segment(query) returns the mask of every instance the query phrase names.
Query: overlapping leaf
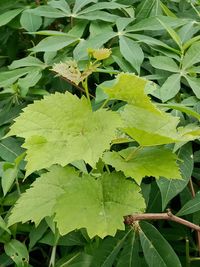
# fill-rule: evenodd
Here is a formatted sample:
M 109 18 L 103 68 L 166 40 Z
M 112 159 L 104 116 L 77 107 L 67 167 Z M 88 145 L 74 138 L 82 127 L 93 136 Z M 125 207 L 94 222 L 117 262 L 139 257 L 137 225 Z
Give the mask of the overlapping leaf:
M 147 83 L 147 81 L 143 79 L 132 74 L 127 74 L 121 73 L 117 78 L 115 82 L 112 86 L 103 88 L 106 94 L 108 94 L 110 99 L 117 99 L 125 101 L 128 103 L 125 107 L 121 114 L 122 118 L 124 122 L 124 126 L 123 131 L 138 142 L 141 146 L 149 146 L 165 144 L 179 142 L 185 142 L 191 140 L 193 140 L 199 136 L 199 132 L 196 128 L 196 136 L 188 133 L 186 135 L 182 127 L 179 132 L 177 128 L 180 119 L 158 109 L 151 101 L 149 97 L 145 94 L 145 86 Z
M 134 178 L 139 185 L 142 179 L 146 176 L 152 176 L 156 178 L 162 176 L 166 178 L 171 178 L 180 179 L 181 177 L 178 166 L 176 162 L 177 156 L 169 150 L 161 147 L 146 147 L 138 150 L 135 147 L 131 148 L 125 149 L 118 152 L 105 152 L 103 159 L 106 163 L 111 165 L 118 171 L 123 171 L 126 176 Z
M 134 213 L 144 211 L 145 206 L 143 198 L 139 193 L 140 189 L 135 183 L 126 179 L 122 174 L 118 173 L 105 174 L 96 180 L 89 175 L 79 176 L 78 172 L 69 167 L 63 168 L 59 166 L 54 166 L 48 173 L 44 174 L 32 184 L 32 188 L 22 195 L 15 206 L 9 219 L 9 225 L 20 221 L 24 222 L 30 220 L 34 221 L 38 224 L 43 217 L 55 215 L 55 221 L 62 236 L 75 229 L 86 228 L 90 237 L 97 235 L 103 238 L 107 235 L 114 235 L 117 229 L 124 229 L 123 216 Z
M 109 149 L 110 143 L 115 137 L 116 128 L 121 126 L 121 120 L 118 114 L 111 111 L 101 110 L 94 112 L 93 113 L 88 102 L 85 97 L 79 98 L 69 93 L 64 94 L 56 93 L 57 94 L 45 97 L 42 101 L 38 101 L 24 109 L 24 111 L 16 120 L 10 131 L 9 135 L 16 135 L 25 138 L 25 142 L 23 147 L 27 149 L 27 153 L 26 160 L 28 161 L 27 166 L 27 174 L 40 169 L 49 167 L 53 164 L 57 163 L 63 166 L 74 161 L 83 159 L 92 166 L 94 166 L 101 156 L 105 149 Z

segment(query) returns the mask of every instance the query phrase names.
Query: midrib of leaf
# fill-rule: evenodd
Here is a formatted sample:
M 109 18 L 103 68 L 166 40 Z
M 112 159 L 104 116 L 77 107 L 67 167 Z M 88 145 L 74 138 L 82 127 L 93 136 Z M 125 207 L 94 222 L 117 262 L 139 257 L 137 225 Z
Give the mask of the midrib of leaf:
M 134 245 L 135 239 L 135 233 L 132 237 L 131 242 L 130 255 L 132 255 L 128 258 L 130 259 L 129 264 L 130 267 L 132 266 L 132 257 Z
M 161 256 L 158 252 L 157 250 L 149 238 L 145 235 L 144 230 L 143 232 L 141 228 L 140 232 L 141 230 L 143 234 L 147 241 L 151 244 L 151 248 L 153 248 L 157 255 L 158 255 L 160 260 L 162 261 L 164 265 L 161 267 L 168 267 L 165 262 Z
M 69 264 L 81 254 L 81 252 L 79 252 L 71 258 L 66 262 L 59 266 L 62 267 L 66 267 L 66 264 Z
M 129 234 L 132 230 L 131 228 L 121 240 L 117 242 L 116 246 L 114 247 L 112 251 L 106 258 L 102 264 L 101 267 L 107 267 L 110 259 L 115 252 L 116 250 L 117 252 L 117 250 L 125 240 Z
M 10 152 L 17 157 L 19 155 L 17 154 L 8 147 L 1 143 L 0 142 L 0 146 L 4 147 L 6 149 Z

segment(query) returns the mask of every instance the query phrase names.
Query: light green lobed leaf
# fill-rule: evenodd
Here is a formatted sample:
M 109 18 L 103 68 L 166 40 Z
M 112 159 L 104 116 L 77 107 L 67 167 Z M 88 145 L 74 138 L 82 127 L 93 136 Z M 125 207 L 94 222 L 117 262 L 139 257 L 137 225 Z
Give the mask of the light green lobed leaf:
M 145 79 L 138 76 L 134 74 L 126 73 L 122 73 L 117 76 L 117 77 L 114 84 L 113 85 L 108 87 L 103 85 L 102 88 L 107 95 L 108 95 L 110 99 L 116 99 L 126 101 L 126 102 L 135 106 L 143 108 L 149 111 L 154 112 L 160 114 L 161 112 L 151 101 L 149 97 L 145 94 L 145 86 L 146 86 L 148 82 L 149 81 Z
M 145 92 L 145 87 L 147 84 L 147 80 L 144 79 L 133 74 L 126 73 L 122 73 L 117 76 L 116 81 L 109 86 L 105 85 L 101 86 L 110 99 L 116 99 L 125 101 L 128 103 L 121 112 L 121 116 L 123 120 L 124 124 L 124 128 L 122 130 L 132 138 L 136 140 L 141 146 L 149 146 L 183 142 L 187 142 L 194 139 L 199 138 L 199 128 L 192 129 L 190 130 L 183 127 L 177 129 L 179 118 L 175 117 L 168 113 L 164 112 L 160 110 L 152 103 L 150 99 Z
M 125 123 L 124 131 L 131 137 L 137 141 L 141 146 L 149 146 L 165 144 L 171 143 L 178 142 L 180 137 L 177 132 L 176 128 L 179 122 L 179 118 L 171 116 L 170 114 L 165 113 L 155 114 L 155 112 L 150 112 L 149 110 L 131 105 L 127 105 L 121 115 Z
M 114 167 L 118 171 L 124 171 L 125 176 L 134 178 L 137 183 L 140 184 L 142 180 L 145 176 L 152 176 L 156 178 L 162 176 L 169 179 L 171 178 L 176 179 L 180 179 L 181 177 L 178 165 L 176 162 L 177 158 L 176 154 L 173 153 L 168 149 L 161 147 L 145 147 L 137 150 L 137 147 L 132 147 L 125 149 L 118 152 L 105 152 L 103 159 L 105 163 L 110 165 Z
M 53 166 L 48 173 L 45 173 L 32 184 L 32 188 L 27 190 L 20 198 L 13 209 L 9 218 L 9 226 L 19 221 L 24 222 L 29 220 L 33 221 L 37 224 L 45 217 L 55 215 L 55 221 L 61 235 L 64 235 L 75 229 L 86 228 L 91 238 L 97 235 L 103 238 L 107 235 L 115 235 L 117 229 L 124 230 L 123 216 L 134 213 L 143 212 L 145 208 L 145 204 L 143 199 L 139 192 L 141 188 L 131 181 L 126 179 L 121 173 L 104 174 L 100 178 L 96 179 L 89 175 L 85 175 L 79 178 L 79 173 L 72 168 L 68 167 Z
M 23 113 L 17 118 L 8 135 L 8 136 L 15 135 L 25 138 L 25 142 L 23 147 L 27 149 L 27 155 L 25 159 L 27 162 L 27 175 L 36 170 L 47 168 L 56 163 L 64 166 L 76 160 L 82 160 L 94 167 L 96 163 L 102 155 L 105 150 L 110 148 L 110 144 L 113 139 L 115 139 L 117 128 L 123 126 L 119 115 L 114 112 L 101 109 L 93 113 L 85 96 L 80 99 L 78 97 L 67 92 L 66 94 L 57 93 L 49 96 L 45 96 L 43 100 L 37 101 L 25 108 Z

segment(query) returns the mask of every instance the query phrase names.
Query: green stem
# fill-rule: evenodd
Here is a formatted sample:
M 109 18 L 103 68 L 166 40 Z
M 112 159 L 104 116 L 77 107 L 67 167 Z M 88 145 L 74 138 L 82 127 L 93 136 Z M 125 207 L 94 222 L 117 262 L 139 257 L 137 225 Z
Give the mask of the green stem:
M 57 245 L 54 245 L 52 249 L 51 255 L 49 263 L 49 267 L 54 267 L 55 266 L 56 252 Z
M 108 173 L 110 174 L 110 172 L 109 168 L 107 164 L 105 164 L 105 167 Z
M 192 257 L 191 256 L 190 261 L 200 261 L 200 257 Z
M 190 267 L 190 258 L 189 245 L 189 241 L 187 237 L 186 240 L 185 248 L 186 260 L 186 267 Z
M 199 17 L 200 17 L 200 13 L 197 9 L 193 4 L 191 1 L 190 4 Z
M 100 109 L 104 108 L 109 101 L 110 99 L 109 98 L 105 100 L 101 106 Z
M 18 194 L 20 197 L 21 193 L 21 192 L 19 184 L 18 177 L 16 175 L 15 181 L 17 189 Z
M 115 74 L 119 74 L 120 72 L 116 70 L 109 70 L 97 68 L 96 69 L 94 72 L 102 73 Z
M 90 94 L 89 96 L 88 82 L 88 78 L 87 78 L 82 82 L 82 86 L 84 87 L 87 98 L 90 105 L 91 105 Z

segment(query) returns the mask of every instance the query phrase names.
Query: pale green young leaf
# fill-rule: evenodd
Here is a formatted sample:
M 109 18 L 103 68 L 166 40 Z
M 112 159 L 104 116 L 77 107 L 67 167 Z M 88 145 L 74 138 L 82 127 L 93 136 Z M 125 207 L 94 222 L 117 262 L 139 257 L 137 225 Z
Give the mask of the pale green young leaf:
M 140 67 L 144 59 L 144 55 L 142 50 L 139 44 L 135 41 L 131 39 L 124 36 L 119 36 L 119 44 L 121 53 L 126 60 L 132 65 L 139 75 L 140 71 Z
M 34 52 L 38 52 L 57 51 L 74 43 L 78 41 L 79 39 L 79 38 L 71 36 L 49 36 L 51 37 L 47 37 L 40 42 L 34 47 L 30 49 L 30 50 Z
M 163 102 L 165 102 L 170 99 L 176 96 L 176 95 L 180 90 L 180 86 L 181 74 L 172 74 L 172 75 L 167 78 L 167 79 L 161 87 L 159 91 L 160 92 L 160 96 Z
M 0 15 L 0 27 L 7 24 L 8 23 L 19 14 L 24 10 L 22 9 L 12 9 L 14 10 L 10 10 L 6 12 L 4 12 L 4 13 Z
M 182 266 L 179 259 L 172 248 L 166 240 L 154 226 L 146 222 L 140 222 L 140 229 L 139 233 L 141 244 L 143 250 L 144 256 L 149 267 L 161 266 L 164 267 L 180 267 Z
M 198 99 L 200 99 L 200 78 L 191 77 L 188 75 L 186 75 L 184 76 L 192 90 Z
M 9 135 L 16 135 L 25 138 L 25 144 L 22 146 L 27 149 L 27 154 L 26 158 L 27 162 L 27 173 L 29 174 L 36 170 L 49 167 L 53 164 L 57 163 L 63 166 L 74 161 L 83 159 L 87 163 L 94 167 L 104 151 L 110 147 L 110 142 L 116 137 L 116 128 L 123 126 L 120 117 L 117 113 L 101 109 L 93 113 L 88 102 L 84 96 L 80 100 L 78 97 L 67 92 L 66 94 L 57 93 L 49 96 L 45 96 L 43 100 L 38 101 L 24 109 L 24 112 L 17 118 L 15 123 L 11 128 Z M 40 161 L 38 161 L 38 157 L 40 157 Z
M 145 86 L 147 85 L 148 81 L 145 79 L 135 75 L 136 74 L 128 73 L 122 73 L 117 76 L 117 77 L 112 84 L 113 85 L 107 86 L 105 85 L 101 86 L 106 94 L 108 95 L 110 99 L 114 99 L 121 100 L 125 101 L 135 106 L 143 108 L 152 112 L 158 113 L 159 114 L 161 113 L 151 101 L 149 97 L 145 94 Z
M 162 69 L 170 72 L 179 72 L 179 70 L 178 66 L 175 61 L 171 58 L 164 56 L 156 56 L 154 57 L 150 57 L 150 62 L 153 67 L 158 69 Z
M 189 200 L 179 211 L 176 215 L 179 216 L 181 216 L 189 214 L 194 213 L 200 210 L 200 191 L 198 191 L 193 199 Z
M 173 178 L 174 179 L 180 179 L 181 177 L 178 166 L 176 160 L 177 160 L 177 156 L 169 150 L 161 147 L 147 147 L 139 149 L 135 147 L 131 147 L 117 152 L 105 152 L 103 159 L 105 163 L 110 165 L 114 167 L 118 171 L 124 171 L 125 176 L 133 178 L 139 185 L 145 176 L 152 176 L 158 178 L 162 176 L 169 179 Z
M 45 217 L 55 215 L 55 221 L 62 236 L 76 229 L 86 228 L 90 237 L 97 235 L 103 238 L 107 235 L 115 235 L 117 229 L 124 230 L 123 216 L 144 211 L 145 206 L 144 201 L 139 192 L 140 188 L 134 183 L 128 180 L 120 173 L 105 174 L 97 179 L 97 180 L 89 175 L 79 176 L 79 173 L 70 167 L 63 168 L 59 166 L 53 166 L 49 172 L 44 174 L 32 184 L 32 188 L 27 190 L 19 199 L 13 209 L 9 218 L 9 226 L 19 221 L 24 222 L 29 220 L 33 221 L 37 224 Z
M 184 70 L 187 69 L 197 63 L 200 62 L 200 52 L 199 54 L 200 48 L 200 42 L 195 42 L 197 43 L 192 44 L 190 48 L 189 48 L 185 54 L 185 55 L 182 62 L 182 67 Z
M 192 174 L 193 168 L 193 155 L 191 143 L 188 143 L 179 150 L 178 156 L 182 161 L 180 164 L 180 169 L 182 178 L 181 180 L 177 180 L 171 179 L 169 180 L 164 178 L 160 178 L 160 179 L 156 181 L 161 193 L 162 201 L 162 210 L 164 210 L 170 200 L 181 192 L 186 186 L 187 185 Z
M 20 23 L 22 27 L 26 30 L 30 32 L 33 32 L 38 30 L 42 24 L 42 18 L 39 16 L 37 16 L 31 13 L 26 10 L 22 13 L 20 20 Z
M 137 147 L 132 147 L 125 149 L 118 152 L 105 152 L 103 159 L 105 163 L 111 165 L 118 171 L 124 171 L 125 176 L 134 178 L 137 183 L 140 184 L 142 180 L 145 176 L 152 176 L 158 179 L 158 178 L 162 176 L 169 179 L 173 178 L 174 179 L 180 179 L 181 177 L 179 169 L 177 162 L 177 156 L 168 149 L 160 147 L 145 147 L 137 150 Z
M 125 126 L 122 130 L 125 132 L 131 137 L 137 141 L 141 146 L 149 146 L 165 144 L 177 142 L 181 137 L 177 132 L 176 128 L 179 122 L 179 117 L 174 117 L 169 114 L 165 113 L 156 113 L 144 108 L 139 107 L 131 105 L 126 105 L 123 112 L 120 113 L 124 121 Z
M 122 174 L 114 172 L 110 174 L 105 174 L 96 180 L 91 177 L 86 175 L 80 179 L 73 180 L 65 189 L 66 190 L 65 194 L 61 195 L 58 200 L 55 207 L 56 213 L 55 218 L 59 231 L 63 235 L 75 229 L 86 228 L 89 236 L 91 238 L 97 235 L 103 238 L 108 235 L 114 236 L 117 229 L 124 230 L 123 216 L 140 212 L 143 212 L 145 207 L 143 197 L 139 194 L 140 188 L 134 183 L 126 179 Z M 111 219 L 115 217 L 115 221 Z

